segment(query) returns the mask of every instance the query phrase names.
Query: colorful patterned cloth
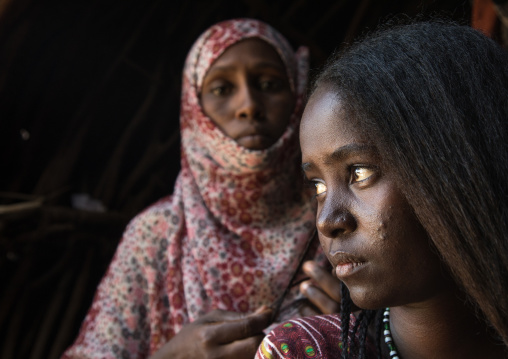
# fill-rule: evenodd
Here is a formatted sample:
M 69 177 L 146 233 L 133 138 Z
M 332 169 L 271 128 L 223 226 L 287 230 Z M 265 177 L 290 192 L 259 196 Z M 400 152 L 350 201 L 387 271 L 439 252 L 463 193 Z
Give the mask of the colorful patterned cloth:
M 240 19 L 217 24 L 207 30 L 194 44 L 187 58 L 184 71 L 180 120 L 182 140 L 182 169 L 177 179 L 173 195 L 159 201 L 132 220 L 125 232 L 110 266 L 98 289 L 96 296 L 75 343 L 65 354 L 63 358 L 145 358 L 156 351 L 186 324 L 216 308 L 240 312 L 251 312 L 263 304 L 270 305 L 280 296 L 297 264 L 297 260 L 314 228 L 314 211 L 300 183 L 298 128 L 307 76 L 307 51 L 302 48 L 295 54 L 287 41 L 270 26 L 256 20 Z M 210 65 L 230 46 L 245 38 L 262 38 L 276 49 L 287 67 L 291 85 L 298 100 L 287 129 L 276 143 L 266 150 L 247 150 L 223 134 L 203 112 L 199 102 L 199 94 L 203 79 Z
M 340 317 L 339 315 L 319 315 L 321 316 L 308 317 L 290 320 L 280 325 L 274 329 L 266 336 L 257 351 L 255 359 L 273 359 L 277 358 L 306 359 L 310 358 L 317 359 L 324 359 L 341 358 L 342 350 L 342 344 L 340 340 L 342 331 Z M 365 356 L 367 359 L 378 358 L 377 352 L 374 343 L 367 336 Z M 355 316 L 351 315 L 350 320 L 350 335 L 348 340 L 351 340 L 352 336 L 351 332 L 356 320 Z M 356 336 L 354 340 L 358 341 Z

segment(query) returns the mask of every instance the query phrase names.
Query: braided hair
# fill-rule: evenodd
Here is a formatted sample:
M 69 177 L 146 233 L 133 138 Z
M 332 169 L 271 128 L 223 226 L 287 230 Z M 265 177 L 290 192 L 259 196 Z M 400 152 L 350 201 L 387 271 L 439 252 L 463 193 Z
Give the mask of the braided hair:
M 381 338 L 382 316 L 382 310 L 361 310 L 352 329 L 350 318 L 352 311 L 352 303 L 347 286 L 341 281 L 341 311 L 340 315 L 341 319 L 341 329 L 342 329 L 340 341 L 342 349 L 342 359 L 346 359 L 350 358 L 361 359 L 365 358 L 365 353 L 366 341 L 370 324 L 374 321 L 375 325 L 376 345 L 378 353 L 378 359 L 381 359 Z M 358 341 L 351 340 L 357 336 L 358 336 Z

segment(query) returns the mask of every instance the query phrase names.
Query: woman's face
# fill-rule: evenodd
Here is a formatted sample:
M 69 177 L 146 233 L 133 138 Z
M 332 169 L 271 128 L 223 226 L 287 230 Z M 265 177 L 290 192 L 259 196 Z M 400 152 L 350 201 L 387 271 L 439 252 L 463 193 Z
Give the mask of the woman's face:
M 258 150 L 267 148 L 274 144 L 284 132 L 286 128 L 295 105 L 295 96 L 291 90 L 286 68 L 274 48 L 267 43 L 259 39 L 247 39 L 228 48 L 212 65 L 205 76 L 200 97 L 203 110 L 226 135 L 234 139 L 237 143 L 246 148 Z
M 391 173 L 385 168 L 375 146 L 355 129 L 342 110 L 340 99 L 329 85 L 321 85 L 310 98 L 303 115 L 300 131 L 300 138 L 302 153 L 302 165 L 306 178 L 315 185 L 317 204 L 317 227 L 321 244 L 337 275 L 349 288 L 353 302 L 361 308 L 372 309 L 420 302 L 431 297 L 447 287 L 438 258 L 431 249 L 426 232 L 416 218 L 406 200 L 397 187 Z

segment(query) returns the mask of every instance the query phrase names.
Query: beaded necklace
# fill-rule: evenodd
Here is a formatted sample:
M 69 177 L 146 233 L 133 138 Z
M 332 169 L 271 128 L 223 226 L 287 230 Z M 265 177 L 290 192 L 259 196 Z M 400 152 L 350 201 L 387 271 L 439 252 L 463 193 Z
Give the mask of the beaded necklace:
M 390 312 L 390 308 L 386 308 L 384 312 L 383 319 L 384 331 L 384 335 L 385 341 L 388 347 L 390 352 L 389 354 L 391 359 L 399 359 L 398 353 L 395 345 L 391 336 L 389 317 Z

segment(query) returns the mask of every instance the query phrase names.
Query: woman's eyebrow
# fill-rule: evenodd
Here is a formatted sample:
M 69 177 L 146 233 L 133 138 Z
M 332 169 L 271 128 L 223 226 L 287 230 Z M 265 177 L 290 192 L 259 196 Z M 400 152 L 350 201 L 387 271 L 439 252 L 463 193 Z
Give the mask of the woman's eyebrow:
M 225 65 L 223 66 L 216 66 L 208 70 L 207 76 L 211 75 L 210 74 L 227 72 L 231 72 L 235 70 L 237 68 L 233 65 Z
M 344 160 L 344 159 L 355 155 L 369 153 L 375 153 L 375 146 L 370 145 L 365 143 L 351 143 L 344 146 L 338 148 L 324 158 L 324 162 L 327 164 L 331 164 L 338 161 Z
M 257 63 L 252 67 L 255 69 L 272 69 L 285 73 L 285 68 L 282 66 L 276 63 L 264 61 Z M 235 65 L 216 65 L 208 71 L 208 74 L 212 74 L 216 72 L 231 72 L 235 70 L 236 70 L 237 66 Z
M 301 167 L 303 172 L 305 172 L 311 170 L 313 166 L 310 162 L 306 162 L 302 163 Z
M 261 62 L 260 62 L 255 65 L 254 68 L 258 69 L 269 68 L 278 70 L 284 72 L 286 71 L 285 67 L 280 65 L 280 64 L 272 62 L 268 62 L 265 61 Z
M 328 165 L 341 161 L 349 157 L 356 155 L 367 153 L 377 153 L 375 146 L 363 143 L 351 143 L 336 149 L 332 152 L 324 157 L 323 162 Z M 303 162 L 302 165 L 302 170 L 305 172 L 310 170 L 313 168 L 313 164 L 309 162 Z

